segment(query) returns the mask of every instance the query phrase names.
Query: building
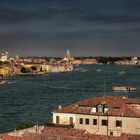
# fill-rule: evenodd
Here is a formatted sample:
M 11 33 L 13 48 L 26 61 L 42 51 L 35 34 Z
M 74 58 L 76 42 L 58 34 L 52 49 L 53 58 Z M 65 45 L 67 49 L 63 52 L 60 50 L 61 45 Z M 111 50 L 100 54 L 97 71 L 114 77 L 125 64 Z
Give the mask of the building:
M 4 62 L 8 62 L 9 58 L 9 56 L 8 52 L 5 52 L 1 53 L 0 61 Z
M 42 67 L 42 71 L 47 73 L 48 71 L 48 73 L 51 72 L 51 65 L 49 64 L 45 64 L 45 63 L 40 67 Z
M 98 63 L 96 59 L 86 59 L 80 60 L 76 59 L 72 61 L 72 64 L 85 64 L 83 65 L 88 64 L 86 65 L 93 64 L 97 64 Z
M 84 100 L 74 104 L 67 106 L 63 107 L 59 106 L 59 109 L 55 110 L 53 113 L 53 123 L 56 124 L 67 125 L 71 125 L 71 124 L 77 129 L 83 129 L 87 131 L 89 133 L 101 135 L 114 136 L 120 136 L 124 133 L 136 135 L 140 135 L 140 99 L 136 99 L 128 98 L 120 96 L 121 97 L 109 96 L 104 96 L 102 97 L 96 97 Z
M 139 61 L 137 57 L 132 57 L 130 62 L 132 66 L 133 65 L 138 65 Z
M 69 64 L 59 64 L 55 65 L 51 65 L 51 71 L 49 71 L 53 73 L 62 72 L 69 72 L 73 71 L 73 65 Z
M 0 68 L 0 76 L 9 76 L 12 72 L 11 68 L 8 66 L 3 66 L 1 67 Z

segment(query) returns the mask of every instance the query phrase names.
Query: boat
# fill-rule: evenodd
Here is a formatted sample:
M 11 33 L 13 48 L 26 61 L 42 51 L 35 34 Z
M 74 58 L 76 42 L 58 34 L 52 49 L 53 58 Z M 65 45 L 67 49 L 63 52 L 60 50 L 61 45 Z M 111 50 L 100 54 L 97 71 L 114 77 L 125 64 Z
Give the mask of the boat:
M 118 86 L 116 87 L 112 87 L 112 90 L 115 91 L 136 91 L 136 88 L 127 86 Z
M 3 80 L 1 82 L 0 80 L 0 85 L 4 85 L 8 83 L 7 81 Z

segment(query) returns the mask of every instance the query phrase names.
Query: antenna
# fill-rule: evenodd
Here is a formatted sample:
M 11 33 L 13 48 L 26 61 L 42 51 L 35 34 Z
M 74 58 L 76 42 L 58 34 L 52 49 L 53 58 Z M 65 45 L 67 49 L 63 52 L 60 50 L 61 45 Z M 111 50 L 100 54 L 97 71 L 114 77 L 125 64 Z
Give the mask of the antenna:
M 37 93 L 36 98 L 36 106 L 37 104 L 36 109 L 36 114 L 35 115 L 36 123 L 35 128 L 36 126 L 36 135 L 39 131 L 39 117 L 40 105 L 40 101 Z
M 127 99 L 128 97 L 128 91 L 126 89 L 126 93 L 125 91 L 126 94 Z
M 104 86 L 103 84 L 104 90 L 103 94 L 105 97 L 106 93 L 105 88 L 106 88 L 105 81 L 104 82 Z

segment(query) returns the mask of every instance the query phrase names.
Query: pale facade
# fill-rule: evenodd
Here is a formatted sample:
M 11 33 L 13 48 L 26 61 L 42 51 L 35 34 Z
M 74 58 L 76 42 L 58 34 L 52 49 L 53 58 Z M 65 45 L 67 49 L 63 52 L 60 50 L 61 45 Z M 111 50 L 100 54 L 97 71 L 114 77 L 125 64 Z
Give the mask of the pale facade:
M 73 70 L 73 66 L 71 65 L 42 65 L 41 68 L 42 66 L 42 71 L 47 72 L 55 73 L 60 72 L 65 72 L 72 71 Z
M 53 113 L 53 123 L 56 124 L 61 124 L 66 125 L 75 124 L 76 119 L 75 114 L 63 113 Z
M 90 133 L 101 135 L 106 135 L 121 136 L 122 133 L 139 134 L 140 134 L 140 118 L 123 117 L 105 116 L 100 116 L 86 115 L 78 114 L 60 113 L 53 113 L 53 123 L 56 124 L 70 125 L 71 123 L 71 118 L 73 118 L 73 120 L 74 128 L 81 129 L 83 129 Z
M 51 65 L 47 65 L 45 64 L 40 67 L 42 67 L 42 71 L 45 72 L 51 72 Z
M 121 136 L 122 133 L 139 134 L 140 134 L 140 118 L 123 117 L 107 116 L 102 116 L 84 115 L 78 114 L 76 115 L 76 119 L 75 128 L 77 128 L 84 129 L 91 133 L 102 135 L 106 135 Z M 89 120 L 89 123 L 86 122 L 86 119 Z M 81 118 L 83 122 L 80 122 L 80 120 Z
M 66 72 L 73 71 L 73 65 L 51 65 L 51 72 L 55 72 L 53 73 L 58 72 Z
M 5 62 L 7 62 L 9 58 L 8 53 L 9 52 L 5 52 L 1 54 L 0 61 Z
M 0 70 L 0 75 L 5 76 L 7 76 L 11 74 L 12 70 L 8 67 L 1 67 Z

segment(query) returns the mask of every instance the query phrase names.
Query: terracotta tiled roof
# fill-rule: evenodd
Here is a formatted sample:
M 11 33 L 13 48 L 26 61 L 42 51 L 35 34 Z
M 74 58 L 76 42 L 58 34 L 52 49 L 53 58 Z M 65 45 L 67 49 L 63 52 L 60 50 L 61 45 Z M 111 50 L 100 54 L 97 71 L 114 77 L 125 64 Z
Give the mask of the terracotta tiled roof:
M 126 101 L 127 104 L 132 104 L 134 103 L 137 104 L 135 103 L 140 104 L 140 99 L 129 99 L 129 97 Z
M 85 130 L 69 128 L 55 127 L 51 127 L 45 126 L 47 127 L 43 127 L 45 128 L 43 129 L 41 134 L 34 134 L 30 137 L 26 138 L 27 137 L 20 137 L 7 135 L 7 134 L 2 137 L 2 140 L 57 140 L 55 139 L 64 140 L 140 140 L 140 135 L 123 134 L 119 137 L 109 136 L 97 135 L 89 133 Z
M 3 140 L 32 140 L 34 139 L 22 137 L 19 137 L 8 135 L 7 134 L 3 136 L 2 139 Z
M 108 108 L 108 111 L 105 113 L 92 113 L 92 114 L 97 115 L 104 115 L 117 116 L 134 117 L 140 117 L 140 109 L 133 107 L 132 108 L 132 104 L 136 104 L 136 105 L 140 103 L 140 99 L 125 98 L 121 96 L 103 96 L 101 97 L 94 97 L 89 99 L 83 100 L 77 103 L 78 104 L 74 104 L 67 106 L 63 107 L 60 109 L 53 111 L 55 112 L 62 113 L 66 113 L 83 114 L 91 114 L 91 111 L 92 107 L 96 107 L 97 105 L 101 104 Z
M 85 130 L 78 129 L 68 128 L 64 128 L 58 127 L 60 128 L 56 127 L 58 128 L 54 127 L 50 127 L 46 126 L 43 130 L 42 133 L 43 135 L 41 136 L 48 137 L 59 137 L 60 139 L 61 140 L 76 140 L 74 139 L 79 140 L 140 140 L 140 135 L 139 135 L 123 134 L 123 135 L 119 137 L 109 136 L 97 135 L 89 133 Z
M 67 140 L 67 139 L 71 140 L 75 139 L 82 140 L 120 140 L 120 137 L 114 137 L 97 135 L 89 133 L 85 130 L 77 129 L 69 128 L 53 127 L 45 127 L 42 132 L 42 134 L 46 135 L 47 136 L 54 136 L 52 137 L 58 136 L 60 138 L 65 138 Z
M 123 138 L 122 140 L 140 140 L 140 135 L 125 134 L 125 133 L 120 136 Z M 120 139 L 121 140 L 121 139 Z

